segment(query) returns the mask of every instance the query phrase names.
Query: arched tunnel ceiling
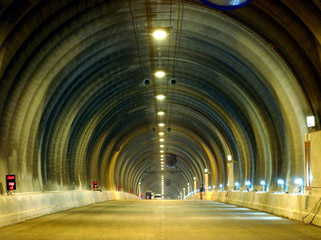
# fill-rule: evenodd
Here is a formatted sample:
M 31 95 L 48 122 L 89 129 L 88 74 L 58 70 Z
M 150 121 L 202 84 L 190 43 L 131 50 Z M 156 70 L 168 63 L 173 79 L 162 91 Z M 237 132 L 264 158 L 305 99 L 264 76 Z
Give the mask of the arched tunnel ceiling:
M 278 176 L 289 180 L 293 177 L 303 176 L 303 137 L 309 130 L 304 122 L 307 115 L 314 115 L 320 129 L 321 101 L 320 83 L 321 67 L 321 3 L 317 0 L 306 1 L 276 0 L 262 1 L 254 0 L 246 6 L 232 11 L 215 10 L 196 0 L 150 0 L 120 1 L 93 0 L 61 1 L 49 0 L 19 1 L 7 0 L 0 5 L 0 67 L 0 109 L 1 113 L 0 126 L 0 164 L 1 181 L 5 174 L 16 174 L 21 192 L 30 191 L 69 189 L 90 189 L 92 181 L 98 181 L 102 189 L 114 189 L 119 185 L 126 191 L 133 189 L 137 194 L 139 181 L 143 190 L 161 191 L 161 174 L 170 185 L 165 186 L 168 196 L 176 197 L 182 189 L 196 177 L 201 184 L 203 180 L 205 167 L 209 170 L 209 184 L 227 184 L 227 155 L 231 155 L 234 162 L 234 178 L 241 183 L 248 179 L 255 185 L 263 178 L 273 187 Z M 166 158 L 170 153 L 177 156 L 177 167 L 161 166 L 161 154 Z M 164 40 L 155 40 L 152 35 L 154 29 L 165 29 L 168 34 Z M 159 78 L 154 75 L 157 70 L 165 71 L 166 76 Z M 166 98 L 161 101 L 155 97 L 162 93 Z M 165 111 L 163 116 L 158 115 L 158 111 Z M 142 84 L 148 78 L 150 85 Z

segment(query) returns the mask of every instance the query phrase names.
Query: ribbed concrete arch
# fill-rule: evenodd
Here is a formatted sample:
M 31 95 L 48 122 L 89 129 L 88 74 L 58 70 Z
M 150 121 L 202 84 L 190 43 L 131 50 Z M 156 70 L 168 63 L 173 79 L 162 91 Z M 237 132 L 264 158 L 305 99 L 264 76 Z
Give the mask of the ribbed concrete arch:
M 256 186 L 264 178 L 273 189 L 279 176 L 291 182 L 292 177 L 303 177 L 303 137 L 307 130 L 304 117 L 315 114 L 318 120 L 320 110 L 320 94 L 317 90 L 321 73 L 318 67 L 317 54 L 301 42 L 300 37 L 306 33 L 306 38 L 315 38 L 316 49 L 321 50 L 317 28 L 321 23 L 312 24 L 313 19 L 303 16 L 299 9 L 300 3 L 293 4 L 286 0 L 261 3 L 255 1 L 244 8 L 231 12 L 223 12 L 212 9 L 197 1 L 175 1 L 158 3 L 154 1 L 106 1 L 102 0 L 78 1 L 20 1 L 9 2 L 1 14 L 0 37 L 0 112 L 0 179 L 6 174 L 16 174 L 20 192 L 58 190 L 90 190 L 92 181 L 98 181 L 103 189 L 115 189 L 119 184 L 126 191 L 133 190 L 136 194 L 140 181 L 144 190 L 156 188 L 159 192 L 161 174 L 172 181 L 168 194 L 175 197 L 196 176 L 199 183 L 203 182 L 205 167 L 211 172 L 209 183 L 227 185 L 227 155 L 231 154 L 234 161 L 234 178 L 242 184 L 248 179 Z M 165 131 L 165 153 L 178 155 L 177 169 L 182 171 L 174 174 L 170 168 L 160 169 L 159 131 Z M 166 28 L 169 34 L 165 41 L 157 41 L 152 38 L 151 31 L 158 27 Z M 166 76 L 158 80 L 154 75 L 156 70 L 165 70 Z M 284 18 L 277 18 L 271 7 L 284 14 Z M 167 97 L 162 103 L 155 98 L 159 93 Z M 144 86 L 143 79 L 150 79 L 150 86 Z M 295 19 L 293 25 L 286 27 L 290 18 Z M 159 110 L 166 112 L 162 118 L 156 114 Z M 168 82 L 173 77 L 177 82 L 174 86 Z M 294 29 L 301 29 L 300 34 L 296 38 Z M 262 20 L 263 27 L 255 22 L 256 18 Z M 160 121 L 166 123 L 164 128 L 157 126 Z M 291 55 L 296 46 L 299 51 Z M 289 40 L 287 47 L 282 40 Z

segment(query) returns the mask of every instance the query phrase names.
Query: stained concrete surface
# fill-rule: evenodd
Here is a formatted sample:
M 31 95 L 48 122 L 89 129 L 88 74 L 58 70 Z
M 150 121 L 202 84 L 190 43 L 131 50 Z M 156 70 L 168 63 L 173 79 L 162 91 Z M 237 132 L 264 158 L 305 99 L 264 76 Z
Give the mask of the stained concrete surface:
M 122 200 L 120 201 L 110 201 L 69 210 L 26 221 L 18 224 L 0 228 L 0 239 L 42 240 L 51 239 L 59 240 L 84 239 L 188 239 L 243 239 L 261 239 L 286 239 L 290 240 L 321 239 L 321 228 L 282 218 L 262 212 L 236 206 L 209 201 L 149 200 Z

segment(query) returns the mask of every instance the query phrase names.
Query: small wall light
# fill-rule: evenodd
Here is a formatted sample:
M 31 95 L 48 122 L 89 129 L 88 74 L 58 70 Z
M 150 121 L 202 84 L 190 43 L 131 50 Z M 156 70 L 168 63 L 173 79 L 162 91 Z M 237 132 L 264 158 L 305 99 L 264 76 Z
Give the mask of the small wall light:
M 247 189 L 247 191 L 250 191 L 251 189 L 251 182 L 249 181 L 247 181 L 246 180 L 245 185 Z
M 240 186 L 238 182 L 236 182 L 235 185 L 235 190 L 240 190 Z
M 266 183 L 263 179 L 260 183 L 262 186 L 263 187 L 262 190 L 264 193 L 266 190 Z
M 283 179 L 278 179 L 277 184 L 278 182 L 278 186 L 279 184 L 281 189 L 280 190 L 280 192 L 284 192 L 284 187 L 285 183 Z

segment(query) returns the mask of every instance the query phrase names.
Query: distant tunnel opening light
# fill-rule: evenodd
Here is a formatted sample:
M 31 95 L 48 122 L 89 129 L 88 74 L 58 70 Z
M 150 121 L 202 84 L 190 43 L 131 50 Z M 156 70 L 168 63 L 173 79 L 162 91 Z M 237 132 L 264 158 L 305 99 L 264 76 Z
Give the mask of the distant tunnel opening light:
M 163 30 L 162 30 L 158 29 L 160 30 L 155 30 L 153 33 L 153 37 L 158 40 L 163 40 L 167 35 L 167 33 Z
M 165 72 L 161 71 L 157 71 L 155 74 L 156 77 L 161 78 L 159 77 L 164 77 L 165 76 Z
M 307 116 L 307 126 L 310 127 L 315 127 L 315 117 L 313 116 Z
M 163 95 L 158 95 L 155 97 L 159 100 L 164 100 L 165 98 L 165 96 Z
M 200 1 L 207 5 L 213 8 L 221 10 L 231 10 L 239 8 L 244 6 L 250 3 L 253 0 L 202 0 Z

